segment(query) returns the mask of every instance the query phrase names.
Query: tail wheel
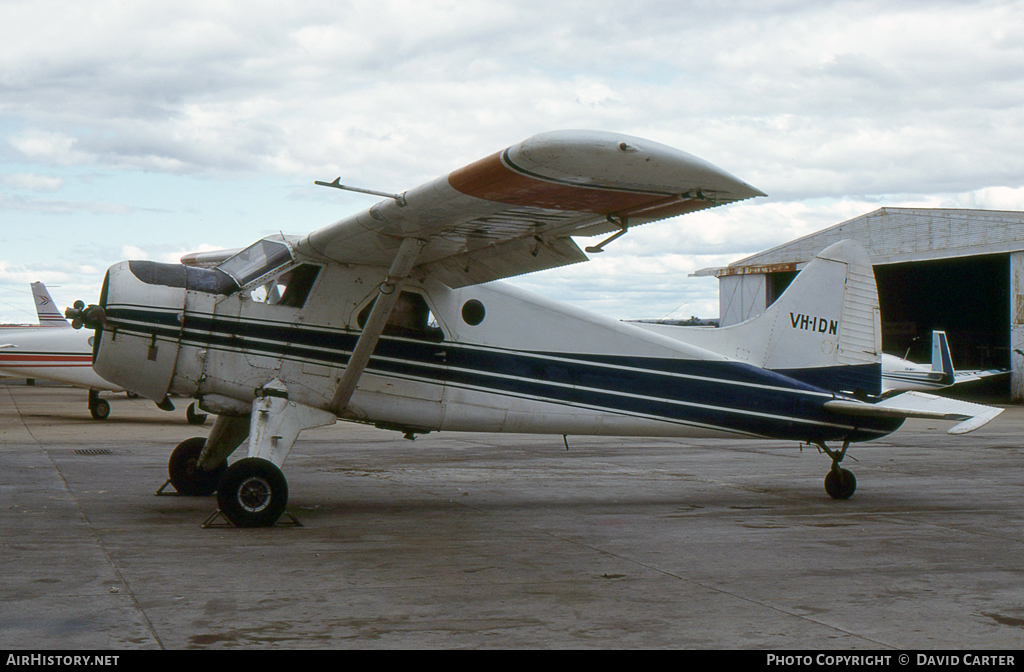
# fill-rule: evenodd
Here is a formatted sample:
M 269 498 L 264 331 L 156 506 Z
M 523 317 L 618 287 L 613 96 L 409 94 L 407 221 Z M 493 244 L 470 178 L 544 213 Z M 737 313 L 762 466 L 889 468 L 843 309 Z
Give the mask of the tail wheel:
M 853 473 L 846 469 L 840 468 L 830 470 L 826 476 L 824 482 L 826 492 L 834 499 L 849 499 L 854 493 L 856 489 L 856 479 Z
M 273 525 L 283 513 L 287 504 L 288 494 L 287 482 L 281 470 L 270 461 L 259 458 L 245 458 L 230 465 L 216 491 L 220 510 L 237 527 L 268 527 Z
M 94 420 L 104 420 L 108 418 L 110 413 L 110 403 L 103 399 L 98 399 L 90 405 L 90 413 Z
M 206 441 L 202 436 L 185 440 L 174 449 L 169 460 L 168 467 L 170 481 L 179 494 L 190 496 L 207 496 L 214 493 L 227 468 L 226 461 L 215 469 L 209 471 L 198 468 L 197 463 Z
M 193 401 L 188 407 L 186 411 L 186 418 L 189 425 L 203 425 L 208 418 L 208 414 L 196 413 L 196 405 Z

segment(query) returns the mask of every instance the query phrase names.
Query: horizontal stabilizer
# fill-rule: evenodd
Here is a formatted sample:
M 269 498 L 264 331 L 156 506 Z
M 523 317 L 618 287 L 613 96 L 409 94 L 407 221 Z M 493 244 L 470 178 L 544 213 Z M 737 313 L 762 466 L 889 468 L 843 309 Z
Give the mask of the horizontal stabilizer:
M 829 410 L 848 415 L 876 417 L 892 417 L 917 418 L 959 421 L 958 424 L 947 430 L 948 434 L 964 434 L 980 428 L 1001 413 L 1004 409 L 912 391 L 894 396 L 874 404 L 850 400 L 832 400 L 823 405 Z
M 1006 374 L 1010 373 L 1011 369 L 991 369 L 987 370 L 955 371 L 955 384 L 974 381 L 993 376 Z

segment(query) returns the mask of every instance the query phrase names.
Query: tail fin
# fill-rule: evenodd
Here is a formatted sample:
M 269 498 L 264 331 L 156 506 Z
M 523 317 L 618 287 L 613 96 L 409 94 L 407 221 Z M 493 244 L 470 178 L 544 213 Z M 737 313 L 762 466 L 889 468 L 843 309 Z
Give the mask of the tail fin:
M 35 302 L 40 326 L 68 327 L 71 326 L 56 306 L 44 284 L 41 282 L 33 282 L 31 287 Z
M 720 337 L 729 333 L 728 343 L 735 344 L 736 353 L 722 352 L 730 356 L 742 355 L 741 350 L 748 350 L 746 357 L 739 356 L 757 365 L 832 391 L 859 392 L 875 395 L 881 393 L 881 326 L 877 291 L 870 259 L 861 244 L 848 240 L 835 243 L 818 254 L 799 274 L 781 296 L 764 313 L 742 323 L 717 330 Z
M 836 242 L 818 254 L 797 276 L 781 296 L 763 313 L 739 324 L 718 328 L 687 327 L 637 323 L 641 327 L 732 358 L 775 371 L 830 391 L 880 395 L 882 383 L 880 308 L 872 266 L 865 249 L 854 240 Z
M 931 360 L 933 372 L 937 373 L 941 372 L 942 376 L 939 382 L 943 385 L 953 385 L 956 379 L 955 373 L 945 332 L 941 331 L 932 331 L 932 356 Z

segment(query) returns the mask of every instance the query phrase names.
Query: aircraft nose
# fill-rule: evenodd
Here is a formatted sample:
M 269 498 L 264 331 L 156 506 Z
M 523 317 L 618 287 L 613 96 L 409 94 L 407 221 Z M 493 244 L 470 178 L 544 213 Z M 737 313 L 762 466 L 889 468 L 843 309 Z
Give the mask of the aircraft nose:
M 109 268 L 98 306 L 76 307 L 75 317 L 81 320 L 84 327 L 99 326 L 94 347 L 94 370 L 103 378 L 158 403 L 165 401 L 172 380 L 178 351 L 186 291 L 184 286 L 169 286 L 146 281 L 152 278 L 139 278 L 131 269 L 132 262 L 122 262 Z

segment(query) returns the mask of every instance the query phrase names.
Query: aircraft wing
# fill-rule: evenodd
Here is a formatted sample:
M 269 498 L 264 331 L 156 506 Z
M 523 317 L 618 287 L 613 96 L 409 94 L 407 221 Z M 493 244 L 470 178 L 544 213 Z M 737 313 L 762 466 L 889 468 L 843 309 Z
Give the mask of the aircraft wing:
M 765 194 L 697 157 L 651 141 L 613 133 L 586 131 L 564 131 L 540 134 L 314 232 L 297 243 L 299 251 L 346 264 L 388 266 L 396 256 L 403 238 L 426 241 L 411 275 L 432 276 L 456 288 L 588 260 L 571 237 L 617 233 L 633 226 Z
M 886 399 L 877 403 L 869 403 L 851 400 L 832 400 L 823 404 L 827 409 L 844 414 L 861 416 L 918 418 L 960 421 L 956 425 L 947 430 L 948 434 L 964 434 L 978 429 L 1000 414 L 1004 409 L 952 399 L 914 391 L 910 391 Z
M 240 251 L 243 248 L 234 248 L 232 249 L 224 249 L 205 252 L 196 252 L 183 255 L 180 259 L 181 263 L 188 266 L 193 266 L 203 268 L 213 268 Z

